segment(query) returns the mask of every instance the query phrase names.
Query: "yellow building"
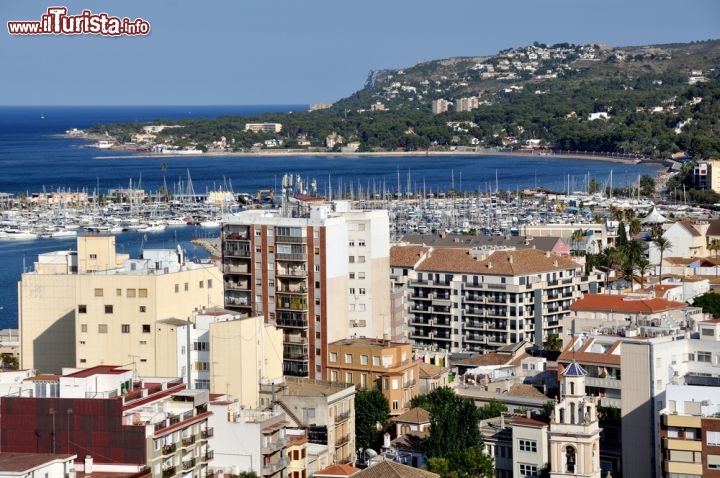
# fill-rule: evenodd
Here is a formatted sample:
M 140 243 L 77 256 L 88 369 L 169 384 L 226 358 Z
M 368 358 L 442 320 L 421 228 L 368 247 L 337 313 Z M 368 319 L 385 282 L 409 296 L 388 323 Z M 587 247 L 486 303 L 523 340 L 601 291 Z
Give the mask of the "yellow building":
M 388 401 L 391 415 L 398 415 L 408 410 L 410 401 L 419 391 L 418 381 L 419 375 L 419 364 L 412 361 L 412 346 L 408 343 L 397 343 L 379 339 L 365 338 L 339 340 L 328 345 L 328 378 L 331 382 L 354 384 L 358 390 L 375 388 L 381 390 Z
M 188 319 L 195 309 L 223 303 L 222 277 L 217 268 L 209 264 L 197 264 L 186 261 L 182 250 L 144 250 L 142 259 L 129 259 L 128 254 L 117 254 L 114 236 L 86 235 L 77 238 L 77 251 L 63 251 L 40 254 L 32 272 L 24 273 L 18 286 L 21 353 L 21 368 L 35 369 L 45 373 L 59 373 L 63 367 L 86 367 L 101 364 L 131 364 L 137 373 L 144 376 L 176 376 L 178 368 L 177 327 L 163 322 L 170 318 Z
M 283 331 L 272 325 L 265 325 L 263 316 L 257 316 L 209 323 L 210 377 L 210 388 L 212 392 L 226 394 L 248 409 L 260 408 L 259 397 L 259 383 L 282 382 L 283 357 L 282 353 Z

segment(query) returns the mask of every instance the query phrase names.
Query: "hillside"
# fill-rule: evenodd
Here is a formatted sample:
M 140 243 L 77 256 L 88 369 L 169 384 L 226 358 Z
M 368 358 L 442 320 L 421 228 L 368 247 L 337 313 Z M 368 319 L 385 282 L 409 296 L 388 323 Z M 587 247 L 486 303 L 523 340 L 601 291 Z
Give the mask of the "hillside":
M 370 71 L 364 88 L 331 105 L 314 111 L 289 114 L 268 114 L 255 118 L 221 118 L 211 121 L 186 121 L 165 129 L 147 141 L 219 152 L 293 149 L 304 151 L 380 151 L 485 150 L 489 149 L 591 152 L 637 158 L 667 159 L 684 155 L 699 159 L 720 156 L 720 140 L 717 135 L 720 112 L 720 40 L 693 43 L 615 48 L 604 45 L 540 44 L 502 51 L 493 56 L 452 58 L 421 63 L 405 69 Z M 99 132 L 107 130 L 121 140 L 130 141 L 143 125 L 102 126 L 95 128 Z M 245 129 L 246 122 L 274 122 L 282 124 L 281 132 L 254 133 Z

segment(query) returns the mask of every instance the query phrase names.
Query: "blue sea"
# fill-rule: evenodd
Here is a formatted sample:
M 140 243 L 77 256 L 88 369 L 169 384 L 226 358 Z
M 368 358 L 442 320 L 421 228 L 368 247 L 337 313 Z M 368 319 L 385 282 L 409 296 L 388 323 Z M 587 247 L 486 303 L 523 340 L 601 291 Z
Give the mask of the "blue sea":
M 588 176 L 605 185 L 612 173 L 612 185 L 619 187 L 635 182 L 640 174 L 657 174 L 657 168 L 587 160 L 574 160 L 545 157 L 522 157 L 461 155 L 434 157 L 413 156 L 335 157 L 330 156 L 274 157 L 220 156 L 143 157 L 128 153 L 88 148 L 88 141 L 60 137 L 64 132 L 73 128 L 84 129 L 93 125 L 131 121 L 148 122 L 158 119 L 211 118 L 228 115 L 250 116 L 266 112 L 304 111 L 308 105 L 255 105 L 251 106 L 170 106 L 76 107 L 0 107 L 0 193 L 29 194 L 42 191 L 73 190 L 85 191 L 92 195 L 98 188 L 102 194 L 110 189 L 134 186 L 153 193 L 166 181 L 169 189 L 180 188 L 190 176 L 196 193 L 230 187 L 236 192 L 254 193 L 260 189 L 278 189 L 284 173 L 293 173 L 307 180 L 316 179 L 319 193 L 325 193 L 330 183 L 334 191 L 359 185 L 363 188 L 383 187 L 391 191 L 411 189 L 433 191 L 455 189 L 469 192 L 520 189 L 536 186 L 560 191 L 583 189 Z M 0 242 L 0 328 L 17 327 L 17 283 L 24 268 L 28 271 L 40 252 L 74 249 L 75 240 L 39 239 L 25 242 Z M 181 228 L 169 228 L 163 233 L 149 235 L 145 241 L 140 233 L 124 233 L 117 236 L 118 248 L 136 257 L 142 247 L 173 247 L 178 243 L 185 247 L 190 257 L 206 257 L 206 253 L 189 242 L 195 236 L 219 233 L 188 226 Z

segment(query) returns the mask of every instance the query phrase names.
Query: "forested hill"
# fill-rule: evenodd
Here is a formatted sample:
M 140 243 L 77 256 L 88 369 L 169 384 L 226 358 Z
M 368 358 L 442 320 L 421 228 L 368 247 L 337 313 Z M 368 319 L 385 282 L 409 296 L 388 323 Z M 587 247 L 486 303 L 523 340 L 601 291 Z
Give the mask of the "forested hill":
M 299 148 L 319 151 L 357 148 L 361 151 L 418 150 L 440 150 L 474 148 L 544 149 L 597 152 L 665 159 L 682 154 L 698 159 L 720 156 L 720 41 L 716 40 L 695 43 L 615 48 L 603 45 L 541 44 L 505 50 L 493 56 L 454 58 L 425 62 L 404 69 L 372 71 L 362 89 L 324 109 L 288 114 L 267 114 L 257 118 L 221 118 L 217 120 L 185 122 L 182 128 L 164 129 L 157 139 L 182 146 L 193 145 L 203 149 L 247 150 L 251 148 Z M 280 133 L 254 133 L 243 130 L 247 120 L 282 123 Z M 125 140 L 138 125 L 121 128 L 102 126 Z

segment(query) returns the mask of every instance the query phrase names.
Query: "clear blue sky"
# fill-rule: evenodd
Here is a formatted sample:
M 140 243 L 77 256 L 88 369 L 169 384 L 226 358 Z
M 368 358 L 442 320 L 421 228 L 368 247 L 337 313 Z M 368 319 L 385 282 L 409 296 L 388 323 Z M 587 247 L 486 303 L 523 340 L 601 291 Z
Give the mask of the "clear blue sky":
M 28 0 L 0 0 L 1 31 L 0 36 L 0 105 L 48 105 L 291 104 L 335 101 L 360 88 L 370 69 L 408 67 L 419 61 L 456 56 L 489 55 L 503 49 L 539 42 L 602 43 L 618 46 L 681 42 L 720 38 L 720 0 L 503 0 L 411 1 L 399 0 L 212 0 L 192 2 L 177 0 L 71 0 L 64 2 Z M 16 36 L 7 33 L 6 21 L 39 20 L 49 6 L 65 5 L 71 14 L 79 14 L 85 9 L 114 16 L 146 19 L 151 25 L 151 35 L 141 37 L 62 36 L 58 35 Z

